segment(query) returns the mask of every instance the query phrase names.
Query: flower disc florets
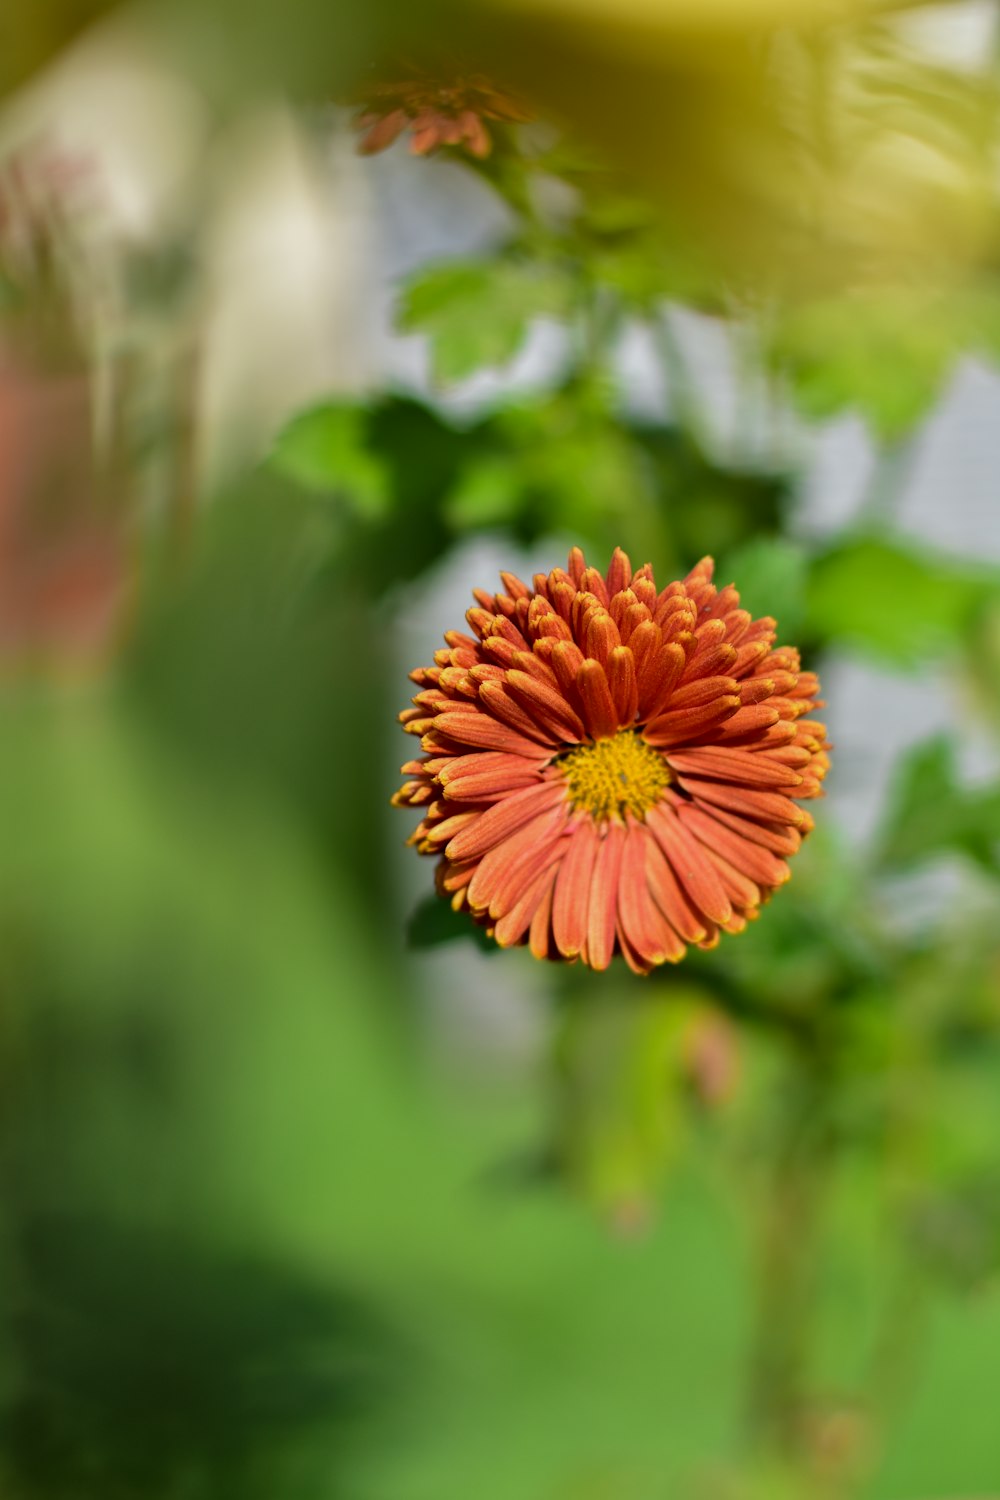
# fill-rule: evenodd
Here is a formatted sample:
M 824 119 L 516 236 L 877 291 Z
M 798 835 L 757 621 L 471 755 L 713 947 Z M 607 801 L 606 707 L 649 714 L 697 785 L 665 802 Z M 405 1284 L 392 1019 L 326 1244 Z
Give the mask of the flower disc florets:
M 467 613 L 469 632 L 448 632 L 433 665 L 410 674 L 420 689 L 401 719 L 407 732 L 420 736 L 423 757 L 403 765 L 408 779 L 393 801 L 423 812 L 412 840 L 421 852 L 439 857 L 437 884 L 456 909 L 467 909 L 502 946 L 529 942 L 534 955 L 606 967 L 617 951 L 637 973 L 682 958 L 690 945 L 713 947 L 721 931 L 739 932 L 790 873 L 786 861 L 813 825 L 799 801 L 819 796 L 829 762 L 825 727 L 808 716 L 820 705 L 816 675 L 801 671 L 797 650 L 775 647 L 775 620 L 751 618 L 732 586 L 717 591 L 708 557 L 683 579 L 657 591 L 649 564 L 633 573 L 627 556 L 617 549 L 606 575 L 599 574 L 575 548 L 566 569 L 535 575 L 533 589 L 506 572 L 497 595 L 476 591 L 477 606 Z
M 588 812 L 599 823 L 616 816 L 623 817 L 627 810 L 640 819 L 660 801 L 663 790 L 672 779 L 666 759 L 633 730 L 621 729 L 614 737 L 579 746 L 557 762 L 565 779 L 571 808 Z

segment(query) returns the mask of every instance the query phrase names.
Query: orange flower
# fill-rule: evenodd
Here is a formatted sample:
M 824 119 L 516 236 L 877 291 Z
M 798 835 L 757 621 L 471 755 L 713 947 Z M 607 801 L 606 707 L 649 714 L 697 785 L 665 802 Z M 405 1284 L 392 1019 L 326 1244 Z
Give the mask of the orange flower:
M 484 121 L 523 122 L 531 118 L 515 101 L 495 88 L 487 78 L 478 75 L 442 80 L 419 73 L 409 79 L 374 86 L 356 123 L 359 129 L 366 132 L 358 147 L 363 154 L 373 154 L 388 148 L 408 128 L 411 133 L 410 151 L 425 156 L 443 146 L 465 147 L 475 157 L 486 158 L 492 149 L 492 139 Z
M 420 690 L 401 718 L 407 732 L 420 736 L 424 755 L 401 768 L 408 779 L 392 801 L 421 809 L 423 817 L 411 840 L 421 853 L 438 856 L 437 887 L 504 946 L 528 942 L 537 958 L 576 960 L 604 970 L 618 951 L 636 973 L 683 958 L 690 943 L 710 949 L 724 932 L 739 932 L 790 873 L 786 860 L 814 824 L 798 801 L 818 796 L 829 764 L 825 727 L 808 716 L 819 704 L 816 674 L 802 672 L 796 649 L 775 646 L 775 620 L 751 618 L 734 587 L 714 588 L 712 558 L 704 558 L 684 579 L 658 591 L 648 564 L 633 573 L 627 556 L 618 548 L 604 577 L 574 547 L 566 570 L 535 575 L 533 589 L 506 572 L 496 596 L 477 590 L 467 617 L 470 633 L 448 632 L 433 665 L 410 674 Z

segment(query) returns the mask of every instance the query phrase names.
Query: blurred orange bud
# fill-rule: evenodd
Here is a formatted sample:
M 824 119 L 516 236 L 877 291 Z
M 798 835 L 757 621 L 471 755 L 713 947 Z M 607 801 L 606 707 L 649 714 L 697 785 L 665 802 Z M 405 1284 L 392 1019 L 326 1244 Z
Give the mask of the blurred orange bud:
M 518 123 L 531 119 L 530 113 L 481 74 L 471 74 L 460 69 L 427 71 L 411 66 L 406 77 L 374 83 L 365 95 L 357 126 L 364 133 L 358 149 L 364 154 L 374 154 L 391 146 L 404 132 L 409 131 L 411 152 L 425 156 L 445 146 L 461 148 L 482 159 L 490 154 L 494 142 L 486 122 Z
M 700 1101 L 708 1108 L 717 1108 L 732 1098 L 739 1086 L 742 1071 L 739 1041 L 735 1027 L 723 1014 L 706 1010 L 694 1016 L 685 1029 L 682 1045 L 682 1065 L 684 1073 Z

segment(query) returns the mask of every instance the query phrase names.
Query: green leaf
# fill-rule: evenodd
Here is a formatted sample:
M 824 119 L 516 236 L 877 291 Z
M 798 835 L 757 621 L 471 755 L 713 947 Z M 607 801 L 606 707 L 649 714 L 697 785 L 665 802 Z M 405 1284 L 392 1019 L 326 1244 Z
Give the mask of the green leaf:
M 363 408 L 348 404 L 324 403 L 298 414 L 284 429 L 276 440 L 269 462 L 278 471 L 314 492 L 336 494 L 362 519 L 378 519 L 387 512 L 390 502 L 390 482 L 387 467 L 369 445 L 367 435 L 367 413 Z
M 404 290 L 400 301 L 398 323 L 402 332 L 427 334 L 432 343 L 432 366 L 435 377 L 443 383 L 458 382 L 481 369 L 506 365 L 517 355 L 526 338 L 531 322 L 540 316 L 565 317 L 570 309 L 570 288 L 565 278 L 554 268 L 513 260 L 499 260 L 483 262 L 462 262 L 439 266 L 420 273 Z
M 973 789 L 962 787 L 958 782 L 951 742 L 943 736 L 920 745 L 907 757 L 896 780 L 892 804 L 880 840 L 879 862 L 886 867 L 907 867 L 940 854 L 958 851 L 989 872 L 1000 876 L 1000 785 Z
M 845 644 L 898 667 L 912 668 L 929 658 L 956 649 L 969 623 L 986 598 L 1000 591 L 1000 574 L 936 558 L 878 538 L 852 540 L 815 559 L 809 574 L 806 619 L 807 627 L 821 638 Z
M 721 583 L 734 582 L 740 592 L 742 604 L 755 616 L 771 615 L 778 621 L 780 640 L 795 640 L 800 635 L 806 609 L 806 589 L 809 563 L 808 554 L 802 546 L 783 537 L 755 537 L 733 552 L 727 554 L 717 572 Z
M 504 454 L 488 454 L 466 467 L 444 505 L 446 518 L 454 529 L 464 531 L 511 524 L 521 508 L 524 491 L 524 478 L 516 457 Z
M 571 386 L 541 400 L 536 394 L 503 408 L 482 428 L 485 444 L 463 467 L 445 501 L 445 516 L 456 530 L 503 525 L 527 539 L 552 531 L 566 531 L 585 540 L 602 535 L 610 526 L 613 535 L 621 537 L 624 517 L 634 527 L 644 511 L 652 513 L 655 503 L 644 454 L 634 434 Z
M 456 913 L 446 900 L 435 894 L 424 899 L 412 914 L 407 929 L 407 940 L 410 947 L 418 950 L 433 948 L 460 939 L 472 939 L 482 951 L 493 954 L 501 951 L 480 926 L 472 921 L 467 913 Z
M 993 287 L 960 285 L 952 287 L 875 287 L 841 296 L 789 306 L 780 316 L 769 353 L 778 370 L 789 379 L 794 400 L 807 415 L 822 419 L 852 408 L 860 411 L 878 437 L 894 440 L 912 428 L 936 401 L 962 352 L 996 353 L 1000 328 L 1000 302 Z

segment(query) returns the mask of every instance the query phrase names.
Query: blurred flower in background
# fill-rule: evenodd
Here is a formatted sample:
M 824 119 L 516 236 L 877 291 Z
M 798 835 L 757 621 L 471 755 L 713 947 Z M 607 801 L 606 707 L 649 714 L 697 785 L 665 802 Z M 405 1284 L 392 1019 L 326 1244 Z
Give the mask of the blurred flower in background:
M 365 155 L 387 149 L 403 133 L 409 131 L 411 152 L 423 156 L 445 146 L 462 147 L 479 159 L 490 155 L 493 144 L 487 122 L 522 123 L 530 119 L 529 113 L 482 76 L 432 76 L 415 69 L 412 76 L 396 82 L 373 82 L 355 125 L 363 134 L 358 147 Z
M 38 144 L 11 158 L 0 182 L 0 283 L 4 309 L 0 365 L 0 648 L 8 660 L 33 656 L 80 658 L 99 655 L 110 641 L 123 603 L 125 586 L 123 518 L 113 496 L 100 494 L 96 469 L 94 392 L 88 357 L 93 286 L 77 229 L 99 189 L 86 162 Z

